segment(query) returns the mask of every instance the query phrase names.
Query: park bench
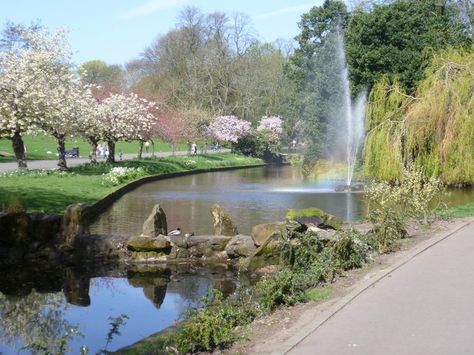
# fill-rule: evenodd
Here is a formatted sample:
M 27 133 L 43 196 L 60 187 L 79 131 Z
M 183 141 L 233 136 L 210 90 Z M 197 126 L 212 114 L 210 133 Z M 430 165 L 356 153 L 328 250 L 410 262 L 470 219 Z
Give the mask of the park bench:
M 65 156 L 67 157 L 78 158 L 79 156 L 79 149 L 78 147 L 74 147 L 70 150 L 66 150 L 65 152 Z

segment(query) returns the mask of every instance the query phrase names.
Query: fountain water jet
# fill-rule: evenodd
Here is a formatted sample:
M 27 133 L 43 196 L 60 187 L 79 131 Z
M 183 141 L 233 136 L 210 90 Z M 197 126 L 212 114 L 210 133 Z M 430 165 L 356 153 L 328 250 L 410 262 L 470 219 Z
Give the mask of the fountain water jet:
M 345 184 L 346 188 L 350 190 L 354 170 L 358 151 L 361 145 L 364 134 L 364 118 L 366 98 L 366 93 L 365 91 L 358 95 L 354 103 L 352 102 L 348 76 L 348 69 L 345 55 L 344 44 L 342 36 L 338 32 L 337 41 L 337 51 L 340 68 L 342 68 L 341 73 L 342 88 L 344 97 L 345 132 L 345 151 L 347 167 L 347 174 Z

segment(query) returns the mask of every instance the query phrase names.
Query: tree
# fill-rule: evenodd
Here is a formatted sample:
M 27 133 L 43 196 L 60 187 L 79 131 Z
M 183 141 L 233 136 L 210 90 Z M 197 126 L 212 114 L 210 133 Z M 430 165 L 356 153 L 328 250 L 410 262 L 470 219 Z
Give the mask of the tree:
M 122 88 L 124 85 L 124 74 L 122 68 L 118 65 L 108 65 L 104 61 L 100 60 L 92 60 L 84 63 L 80 66 L 81 71 L 81 75 L 83 83 L 87 84 L 91 84 L 104 87 L 118 88 Z
M 232 143 L 237 143 L 238 139 L 242 137 L 251 133 L 251 125 L 249 121 L 242 120 L 235 116 L 219 116 L 212 121 L 209 127 L 209 131 L 211 136 L 215 139 L 219 141 L 231 142 Z
M 63 66 L 56 69 L 57 76 L 55 81 L 50 81 L 49 84 L 48 96 L 43 99 L 44 113 L 34 119 L 34 124 L 42 130 L 51 135 L 57 140 L 58 166 L 61 171 L 67 169 L 67 165 L 65 157 L 65 141 L 67 136 L 71 136 L 78 132 L 81 122 L 83 110 L 81 106 L 81 87 L 75 79 L 67 66 Z
M 295 85 L 295 93 L 290 98 L 290 106 L 291 111 L 288 117 L 293 117 L 291 127 L 300 127 L 309 150 L 313 152 L 319 152 L 328 157 L 334 150 L 338 133 L 334 127 L 340 126 L 336 123 L 344 116 L 344 85 L 342 73 L 344 69 L 343 50 L 341 46 L 342 34 L 347 25 L 349 17 L 345 4 L 340 1 L 326 0 L 322 6 L 314 7 L 307 13 L 303 14 L 299 26 L 302 32 L 296 37 L 298 45 L 285 68 L 285 72 Z M 292 130 L 291 134 L 297 133 Z M 320 149 L 325 146 L 325 150 Z
M 102 122 L 102 130 L 101 137 L 107 142 L 109 153 L 107 160 L 108 163 L 115 163 L 115 143 L 120 140 L 130 141 L 133 140 L 144 140 L 144 134 L 150 130 L 153 119 L 149 109 L 155 103 L 151 103 L 135 94 L 113 94 L 101 102 L 99 106 L 100 118 L 100 122 Z
M 346 47 L 347 59 L 350 66 L 350 76 L 355 92 L 366 86 L 371 87 L 384 73 L 392 80 L 398 78 L 403 86 L 409 93 L 413 93 L 435 51 L 451 46 L 469 45 L 471 41 L 469 37 L 465 22 L 460 19 L 458 9 L 447 1 L 429 0 L 417 1 L 400 0 L 384 5 L 374 5 L 370 12 L 359 9 L 352 15 L 346 35 Z
M 58 82 L 58 68 L 62 68 L 69 60 L 70 55 L 64 31 L 59 31 L 51 36 L 46 30 L 36 31 L 29 29 L 21 29 L 22 46 L 13 46 L 7 51 L 0 52 L 0 136 L 11 139 L 13 149 L 19 168 L 27 168 L 23 139 L 22 135 L 29 132 L 34 132 L 36 128 L 35 123 L 43 117 L 47 116 L 48 97 L 51 86 Z

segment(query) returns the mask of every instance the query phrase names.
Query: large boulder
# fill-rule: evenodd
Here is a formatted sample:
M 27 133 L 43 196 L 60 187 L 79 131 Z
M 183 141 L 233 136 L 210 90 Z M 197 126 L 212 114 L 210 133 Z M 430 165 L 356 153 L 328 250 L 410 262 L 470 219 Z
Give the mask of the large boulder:
M 212 207 L 210 211 L 213 218 L 214 231 L 215 235 L 228 236 L 234 236 L 238 234 L 237 229 L 232 220 L 229 214 L 224 211 L 220 206 L 216 204 Z
M 240 257 L 248 257 L 254 254 L 256 250 L 256 245 L 255 247 L 254 241 L 251 236 L 243 235 L 235 235 L 226 246 L 225 251 L 228 257 L 232 259 Z
M 269 265 L 281 265 L 281 245 L 285 242 L 285 238 L 282 234 L 274 233 L 264 242 L 248 260 L 247 265 L 246 264 L 248 270 L 253 271 L 265 267 Z
M 252 228 L 251 235 L 256 246 L 260 246 L 266 243 L 268 239 L 274 237 L 281 238 L 285 238 L 286 234 L 286 222 L 273 222 L 275 223 L 270 223 L 257 225 Z
M 141 252 L 162 252 L 166 253 L 170 251 L 171 247 L 170 241 L 164 236 L 160 235 L 156 237 L 145 236 L 141 235 L 142 236 L 136 236 L 129 239 L 127 243 L 127 248 L 132 251 Z
M 309 225 L 313 225 L 319 228 L 324 229 L 331 229 L 338 230 L 341 228 L 343 221 L 339 218 L 333 215 L 327 213 L 317 208 L 307 208 L 309 209 L 295 210 L 293 209 L 289 210 L 286 216 L 287 221 L 296 221 L 302 224 Z
M 159 204 L 156 204 L 153 209 L 151 213 L 145 221 L 143 227 L 142 234 L 146 236 L 150 236 L 154 237 L 160 234 L 167 235 L 167 222 L 165 213 Z

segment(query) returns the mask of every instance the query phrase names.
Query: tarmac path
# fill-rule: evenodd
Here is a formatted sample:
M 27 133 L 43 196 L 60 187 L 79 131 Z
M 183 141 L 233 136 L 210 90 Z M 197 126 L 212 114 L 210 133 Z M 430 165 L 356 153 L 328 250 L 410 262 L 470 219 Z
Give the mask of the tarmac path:
M 312 328 L 284 349 L 274 352 L 279 354 L 352 355 L 421 355 L 474 354 L 474 219 L 470 219 L 464 226 L 445 236 L 434 241 L 427 247 L 389 270 L 386 275 L 367 287 L 321 322 L 314 323 Z
M 56 158 L 51 160 L 27 160 L 28 169 L 42 169 L 49 170 L 57 168 L 57 162 Z M 67 158 L 67 166 L 72 167 L 80 165 L 89 162 L 89 158 L 83 157 L 77 158 Z M 16 162 L 5 162 L 0 164 L 0 173 L 12 171 L 17 170 L 18 166 Z M 155 152 L 155 157 L 162 157 L 171 156 L 173 152 Z M 137 158 L 137 154 L 123 154 L 123 160 L 127 160 Z M 217 153 L 229 152 L 229 149 L 221 149 L 218 151 L 212 150 L 208 150 L 208 154 Z M 186 155 L 189 153 L 186 151 L 176 151 L 174 155 Z M 146 157 L 150 157 L 153 155 L 150 153 L 144 153 L 141 155 L 145 158 Z M 98 162 L 105 161 L 105 158 L 99 157 L 97 159 Z M 116 161 L 120 160 L 117 153 L 116 157 Z

